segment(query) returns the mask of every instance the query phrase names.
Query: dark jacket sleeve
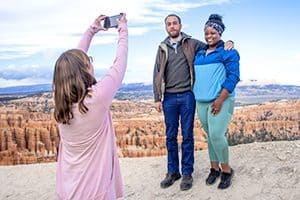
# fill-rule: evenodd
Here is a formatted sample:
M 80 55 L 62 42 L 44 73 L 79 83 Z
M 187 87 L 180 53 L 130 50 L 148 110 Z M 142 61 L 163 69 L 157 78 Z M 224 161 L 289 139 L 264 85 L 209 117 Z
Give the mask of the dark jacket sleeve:
M 195 41 L 195 53 L 199 51 L 200 50 L 205 49 L 206 45 L 206 44 L 198 40 L 194 39 Z
M 158 94 L 157 87 L 158 83 L 157 82 L 157 78 L 159 71 L 160 58 L 159 57 L 159 48 L 158 48 L 156 56 L 154 68 L 153 73 L 153 87 L 154 101 L 156 102 L 161 101 L 160 97 L 159 96 L 159 92 Z

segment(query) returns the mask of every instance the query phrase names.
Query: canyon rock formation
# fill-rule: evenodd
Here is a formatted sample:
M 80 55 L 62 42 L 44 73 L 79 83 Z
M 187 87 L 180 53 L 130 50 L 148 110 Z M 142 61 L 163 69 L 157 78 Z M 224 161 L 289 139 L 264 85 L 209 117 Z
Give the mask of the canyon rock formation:
M 28 164 L 42 162 L 51 162 L 56 160 L 59 141 L 59 132 L 57 124 L 53 118 L 53 101 L 50 93 L 44 93 L 34 96 L 16 100 L 6 101 L 2 101 L 0 105 L 0 165 Z M 165 126 L 162 114 L 155 111 L 152 100 L 130 101 L 125 100 L 123 101 L 114 101 L 111 107 L 112 114 L 116 132 L 119 157 L 138 157 L 166 155 L 165 140 Z M 249 105 L 236 108 L 227 133 L 231 145 L 258 141 L 291 140 L 300 139 L 300 100 L 290 100 L 288 101 L 277 101 L 256 105 Z M 207 149 L 206 139 L 206 135 L 203 131 L 199 119 L 195 115 L 195 130 L 194 128 L 195 150 Z M 180 145 L 182 140 L 180 130 L 178 140 Z

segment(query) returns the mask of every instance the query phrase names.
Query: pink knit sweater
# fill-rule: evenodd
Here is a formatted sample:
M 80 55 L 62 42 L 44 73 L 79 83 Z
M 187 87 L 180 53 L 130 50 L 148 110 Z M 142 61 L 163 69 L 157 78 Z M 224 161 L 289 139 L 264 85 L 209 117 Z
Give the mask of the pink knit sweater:
M 70 121 L 70 125 L 59 124 L 59 130 L 61 139 L 59 149 L 56 179 L 56 191 L 58 199 L 87 200 L 109 200 L 118 198 L 123 196 L 123 186 L 119 163 L 115 138 L 115 133 L 109 108 L 115 95 L 121 84 L 126 70 L 128 50 L 128 33 L 126 24 L 120 24 L 118 29 L 119 33 L 119 39 L 115 61 L 105 76 L 92 87 L 92 97 L 86 97 L 85 104 L 89 110 L 86 114 L 81 114 L 78 110 L 78 104 L 74 105 L 73 110 L 74 118 Z M 78 48 L 86 52 L 94 35 L 93 31 L 90 27 L 85 33 L 79 44 Z

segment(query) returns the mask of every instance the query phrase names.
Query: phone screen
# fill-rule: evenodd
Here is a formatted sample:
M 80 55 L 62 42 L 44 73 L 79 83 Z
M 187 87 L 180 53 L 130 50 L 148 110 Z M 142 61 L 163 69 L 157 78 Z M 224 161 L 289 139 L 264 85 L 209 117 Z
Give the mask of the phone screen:
M 117 25 L 117 19 L 119 19 L 123 16 L 120 14 L 119 15 L 109 16 L 111 17 L 106 17 L 104 21 L 104 28 L 108 28 L 117 27 L 118 23 Z

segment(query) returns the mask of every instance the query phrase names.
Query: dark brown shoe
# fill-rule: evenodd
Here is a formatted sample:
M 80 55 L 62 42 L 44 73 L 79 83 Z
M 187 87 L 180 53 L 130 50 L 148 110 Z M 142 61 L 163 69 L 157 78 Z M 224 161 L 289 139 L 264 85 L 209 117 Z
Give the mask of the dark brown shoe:
M 193 179 L 191 175 L 183 175 L 182 182 L 181 180 L 180 188 L 182 191 L 187 190 L 188 190 L 192 187 Z
M 177 180 L 181 178 L 181 175 L 178 173 L 167 173 L 165 178 L 160 184 L 161 188 L 166 188 L 170 186 Z

